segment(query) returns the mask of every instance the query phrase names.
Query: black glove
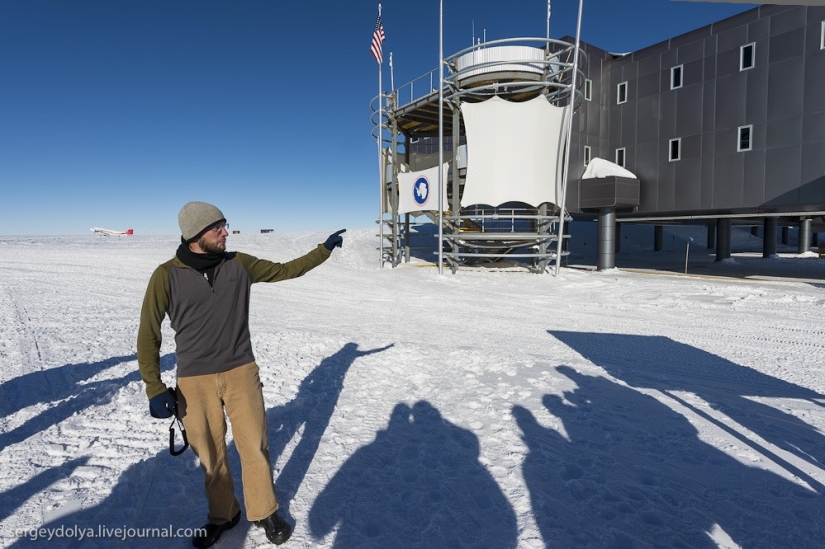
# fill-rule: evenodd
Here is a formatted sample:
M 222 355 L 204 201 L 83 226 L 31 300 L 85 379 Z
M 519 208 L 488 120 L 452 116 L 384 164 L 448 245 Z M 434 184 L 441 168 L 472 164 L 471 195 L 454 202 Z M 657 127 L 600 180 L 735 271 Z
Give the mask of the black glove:
M 340 235 L 346 231 L 346 229 L 342 229 L 330 235 L 324 243 L 324 247 L 328 250 L 331 251 L 336 247 L 342 248 L 343 239 Z
M 176 397 L 173 389 L 168 389 L 168 390 L 151 398 L 149 402 L 150 413 L 152 417 L 161 419 L 170 417 L 176 414 Z

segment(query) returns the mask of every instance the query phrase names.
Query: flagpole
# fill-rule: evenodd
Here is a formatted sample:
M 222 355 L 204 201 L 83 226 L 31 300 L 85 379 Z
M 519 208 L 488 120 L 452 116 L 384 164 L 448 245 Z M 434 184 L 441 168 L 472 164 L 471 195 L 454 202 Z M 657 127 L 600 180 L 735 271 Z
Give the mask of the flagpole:
M 379 2 L 378 7 L 378 15 L 375 29 L 372 40 L 372 52 L 374 57 L 378 63 L 378 98 L 379 108 L 377 140 L 379 172 L 379 184 L 380 188 L 379 197 L 379 270 L 383 269 L 383 257 L 384 235 L 383 227 L 384 215 L 384 202 L 386 189 L 385 180 L 385 174 L 386 170 L 384 166 L 382 145 L 383 133 L 383 96 L 382 75 L 383 55 L 382 57 L 383 28 L 381 20 L 381 5 Z
M 546 37 L 549 41 L 550 37 L 550 29 L 551 7 L 551 0 L 547 0 L 547 11 L 546 32 Z M 548 46 L 549 48 L 549 43 Z
M 378 96 L 379 107 L 378 128 L 377 144 L 378 148 L 379 180 L 380 189 L 379 198 L 379 269 L 383 269 L 383 257 L 384 235 L 383 227 L 384 215 L 384 209 L 385 183 L 384 181 L 385 173 L 382 150 L 383 125 L 382 70 L 382 63 L 379 63 L 378 72 L 378 87 L 379 91 Z M 380 3 L 379 5 L 379 14 L 380 12 Z
M 440 0 L 439 5 L 439 119 L 439 153 L 438 176 L 438 206 L 439 214 L 438 219 L 439 223 L 438 230 L 438 275 L 443 274 L 443 189 L 444 182 L 443 176 L 443 86 L 443 0 Z
M 390 78 L 391 82 L 391 94 L 393 90 L 394 92 L 394 78 L 393 57 L 393 52 L 390 52 L 389 59 Z
M 559 205 L 560 209 L 558 229 L 557 248 L 557 252 L 554 276 L 559 277 L 560 266 L 562 254 L 564 235 L 564 223 L 567 183 L 569 168 L 570 146 L 572 138 L 572 122 L 575 105 L 575 97 L 578 66 L 578 62 L 583 5 L 583 0 L 579 0 L 574 54 L 573 71 L 571 81 L 571 88 L 567 127 L 566 145 L 564 159 L 562 181 L 562 195 Z

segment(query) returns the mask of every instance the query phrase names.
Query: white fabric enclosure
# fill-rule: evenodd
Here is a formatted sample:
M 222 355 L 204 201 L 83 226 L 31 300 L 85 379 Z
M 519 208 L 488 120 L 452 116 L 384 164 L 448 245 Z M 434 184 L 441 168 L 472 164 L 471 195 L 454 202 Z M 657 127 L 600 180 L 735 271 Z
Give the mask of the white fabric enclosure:
M 399 196 L 398 214 L 426 211 L 438 211 L 438 166 L 425 170 L 398 174 Z M 444 211 L 449 210 L 449 205 L 447 201 L 447 187 L 448 163 L 444 163 L 442 170 L 443 187 L 442 192 L 442 207 Z
M 561 195 L 566 108 L 552 106 L 543 95 L 522 103 L 508 102 L 496 96 L 480 103 L 463 103 L 461 107 L 467 138 L 467 175 L 461 203 L 462 207 L 479 204 L 494 206 L 507 202 L 522 202 L 536 207 L 543 203 L 556 204 Z

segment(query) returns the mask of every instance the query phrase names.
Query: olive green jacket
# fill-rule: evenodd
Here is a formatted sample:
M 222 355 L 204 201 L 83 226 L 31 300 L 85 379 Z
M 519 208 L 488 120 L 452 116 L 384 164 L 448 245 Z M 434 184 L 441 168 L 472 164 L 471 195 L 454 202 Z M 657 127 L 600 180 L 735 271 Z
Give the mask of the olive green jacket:
M 175 337 L 178 378 L 222 372 L 254 361 L 248 322 L 251 284 L 259 282 L 276 282 L 301 276 L 329 258 L 331 252 L 320 243 L 317 248 L 305 255 L 285 263 L 276 263 L 238 252 L 228 252 L 226 258 L 215 268 L 212 284 L 200 272 L 186 265 L 176 257 L 157 267 L 150 279 L 143 303 L 137 340 L 137 352 L 140 374 L 146 386 L 146 394 L 150 399 L 166 390 L 160 375 L 161 324 L 168 314 Z

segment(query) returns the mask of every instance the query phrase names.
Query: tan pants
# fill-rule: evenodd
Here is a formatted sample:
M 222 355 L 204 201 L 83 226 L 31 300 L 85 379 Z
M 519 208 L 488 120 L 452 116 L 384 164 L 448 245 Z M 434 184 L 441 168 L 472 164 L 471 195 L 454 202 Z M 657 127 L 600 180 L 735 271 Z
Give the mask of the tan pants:
M 240 506 L 234 494 L 234 484 L 228 460 L 226 442 L 227 426 L 224 410 L 230 421 L 235 444 L 241 459 L 243 489 L 247 520 L 256 521 L 267 517 L 277 510 L 279 505 L 275 494 L 269 452 L 266 417 L 258 366 L 253 362 L 222 373 L 178 378 L 177 387 L 179 409 L 191 448 L 199 458 L 205 477 L 205 488 L 209 510 L 208 522 L 219 524 L 229 521 L 238 513 Z

